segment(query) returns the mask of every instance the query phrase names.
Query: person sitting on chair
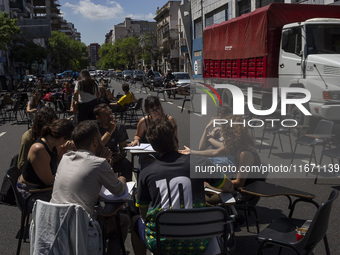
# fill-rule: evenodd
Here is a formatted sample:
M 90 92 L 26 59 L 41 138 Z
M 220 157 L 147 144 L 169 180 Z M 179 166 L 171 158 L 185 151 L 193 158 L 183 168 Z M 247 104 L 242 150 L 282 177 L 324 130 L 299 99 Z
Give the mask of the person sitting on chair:
M 107 160 L 113 155 L 109 149 L 105 147 L 101 141 L 101 135 L 96 122 L 88 120 L 80 123 L 75 129 L 71 136 L 78 151 L 70 151 L 65 154 L 60 162 L 54 184 L 51 202 L 59 204 L 74 203 L 82 206 L 93 218 L 98 218 L 99 223 L 103 222 L 103 217 L 100 217 L 95 209 L 100 191 L 102 186 L 118 197 L 123 195 L 126 191 L 125 178 L 121 176 L 117 177 Z M 117 231 L 116 226 L 115 217 L 111 217 L 107 225 L 107 234 L 109 237 L 109 244 L 107 254 L 120 254 L 120 249 L 119 238 L 110 234 Z M 122 239 L 126 238 L 130 221 L 128 216 L 124 214 L 120 214 L 120 219 L 122 234 Z
M 27 161 L 24 167 L 21 175 L 18 181 L 18 189 L 24 197 L 30 195 L 29 189 L 34 188 L 42 188 L 51 187 L 54 182 L 58 164 L 62 156 L 72 145 L 68 140 L 70 139 L 74 126 L 71 121 L 64 119 L 57 119 L 49 126 L 44 126 L 41 132 L 41 137 L 34 142 L 29 151 L 27 157 Z M 50 199 L 50 192 L 47 196 L 48 200 Z
M 230 175 L 228 177 L 232 178 L 232 182 L 235 189 L 236 190 L 241 187 L 245 186 L 249 184 L 255 180 L 261 179 L 260 175 L 252 174 L 251 176 L 246 172 L 239 170 L 243 167 L 250 166 L 261 166 L 261 160 L 259 155 L 255 147 L 254 140 L 251 136 L 247 127 L 245 127 L 242 125 L 231 125 L 230 122 L 239 123 L 243 120 L 241 116 L 228 115 L 228 116 L 224 118 L 229 119 L 229 123 L 221 126 L 221 131 L 223 139 L 222 146 L 219 148 L 217 143 L 216 148 L 195 151 L 186 146 L 184 150 L 178 151 L 184 154 L 191 154 L 200 156 L 213 157 L 228 157 L 232 156 L 234 160 L 234 164 L 238 170 L 235 177 Z M 218 196 L 214 196 L 208 202 L 212 204 L 219 203 L 220 201 Z M 218 201 L 216 203 L 215 199 L 216 197 Z
M 177 139 L 177 125 L 174 118 L 168 114 L 164 114 L 162 106 L 160 101 L 158 97 L 154 96 L 149 96 L 145 101 L 144 107 L 145 111 L 148 115 L 144 117 L 138 122 L 137 126 L 137 130 L 133 141 L 128 146 L 138 146 L 142 143 L 148 143 L 146 136 L 147 131 L 151 123 L 157 120 L 161 119 L 165 119 L 170 121 L 174 127 L 174 132 Z M 141 165 L 141 170 L 148 164 L 154 160 L 154 157 L 148 154 L 144 154 L 139 156 L 139 160 Z
M 102 136 L 101 140 L 105 146 L 109 148 L 112 151 L 113 155 L 111 159 L 112 168 L 116 173 L 118 172 L 125 177 L 127 181 L 132 181 L 132 165 L 130 161 L 126 157 L 126 153 L 123 148 L 127 146 L 128 135 L 124 125 L 122 124 L 117 124 L 113 117 L 111 109 L 105 104 L 100 104 L 95 107 L 94 112 L 99 125 L 99 130 Z
M 130 90 L 129 85 L 130 84 L 125 83 L 123 84 L 122 85 L 122 89 L 124 92 L 124 96 L 121 97 L 118 101 L 119 102 L 114 103 L 110 103 L 110 107 L 111 107 L 113 111 L 116 111 L 123 107 L 126 104 L 134 103 L 137 102 L 137 99 L 135 98 L 133 93 L 128 90 Z
M 206 207 L 204 185 L 205 181 L 224 192 L 229 192 L 233 190 L 233 184 L 224 174 L 220 173 L 217 178 L 212 179 L 204 178 L 190 178 L 190 156 L 178 153 L 178 140 L 175 134 L 175 127 L 170 120 L 162 119 L 150 123 L 146 136 L 153 148 L 162 156 L 156 160 L 141 171 L 138 182 L 136 205 L 139 207 L 141 216 L 134 217 L 132 227 L 132 242 L 135 255 L 146 254 L 146 247 L 154 253 L 156 249 L 156 240 L 155 217 L 158 212 L 163 209 L 185 209 Z M 205 239 L 201 240 L 161 240 L 161 245 L 166 247 L 173 254 L 203 254 L 207 248 L 209 240 Z M 206 162 L 200 158 L 196 165 L 202 165 Z M 208 254 L 217 254 L 210 251 Z
M 22 172 L 24 166 L 26 161 L 27 161 L 27 156 L 30 148 L 35 141 L 41 136 L 41 132 L 44 126 L 46 125 L 50 125 L 54 120 L 58 119 L 58 118 L 53 108 L 47 107 L 43 107 L 35 116 L 32 127 L 28 130 L 22 135 L 20 143 L 20 147 L 18 159 L 18 165 L 17 165 L 20 171 Z

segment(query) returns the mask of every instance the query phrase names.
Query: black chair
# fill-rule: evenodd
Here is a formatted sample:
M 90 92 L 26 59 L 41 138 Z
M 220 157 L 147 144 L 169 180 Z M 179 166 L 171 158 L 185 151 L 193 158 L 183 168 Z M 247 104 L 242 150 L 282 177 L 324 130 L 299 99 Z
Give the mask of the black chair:
M 252 213 L 254 214 L 257 233 L 259 233 L 259 221 L 258 214 L 256 208 L 257 203 L 259 202 L 260 198 L 259 196 L 251 196 L 248 194 L 246 194 L 241 191 L 234 191 L 234 196 L 236 201 L 235 208 L 238 210 L 242 210 L 244 214 L 247 230 L 249 233 L 249 225 L 248 214 L 249 216 L 251 212 Z M 265 182 L 267 178 L 268 173 L 261 174 L 253 173 L 248 176 L 244 187 L 251 184 L 252 183 L 258 181 Z
M 17 188 L 17 181 L 21 173 L 17 166 L 13 166 L 8 169 L 6 176 L 10 181 L 12 189 L 13 190 L 17 206 L 21 211 L 21 222 L 19 234 L 19 237 L 16 255 L 20 254 L 22 240 L 26 241 L 26 235 L 28 232 L 29 222 L 29 218 L 32 210 L 33 209 L 29 207 L 34 204 L 32 203 L 38 198 L 41 193 L 51 189 L 50 188 L 46 189 L 38 189 L 33 192 L 26 198 L 21 195 Z
M 131 122 L 133 120 L 138 122 L 139 121 L 137 112 L 141 110 L 144 117 L 143 104 L 143 98 L 139 98 L 136 103 L 132 106 L 128 108 L 128 111 L 130 111 L 130 118 Z
M 338 197 L 340 191 L 333 189 L 327 201 L 319 207 L 312 221 L 307 221 L 302 219 L 288 218 L 280 218 L 275 220 L 257 236 L 260 243 L 257 254 L 262 254 L 262 249 L 274 246 L 280 246 L 280 252 L 282 248 L 288 248 L 295 251 L 296 254 L 310 254 L 319 242 L 324 239 L 326 254 L 330 254 L 328 243 L 326 235 L 331 211 L 334 200 Z M 308 229 L 304 237 L 298 242 L 296 238 L 296 227 L 307 227 Z
M 194 239 L 223 236 L 222 254 L 227 254 L 229 248 L 234 241 L 233 220 L 228 215 L 224 208 L 216 207 L 208 207 L 206 208 L 184 209 L 166 209 L 159 212 L 156 216 L 156 232 L 157 254 L 162 254 L 160 238 L 177 239 Z
M 332 162 L 332 166 L 334 166 L 334 160 L 332 159 L 336 159 L 338 160 L 338 164 L 340 164 L 340 145 L 337 145 L 337 147 L 332 149 L 331 148 L 327 150 L 324 149 L 325 147 L 324 145 L 324 147 L 322 151 L 320 159 L 319 166 L 322 166 L 322 160 L 324 155 L 325 156 L 330 157 Z M 315 181 L 314 179 L 314 184 L 316 184 L 318 179 L 319 171 L 317 171 L 316 174 Z M 323 169 L 322 167 L 320 168 Z M 334 170 L 336 170 L 335 168 Z
M 309 161 L 309 165 L 311 164 L 312 158 L 313 156 L 316 164 L 317 162 L 315 151 L 315 146 L 320 145 L 324 145 L 328 143 L 329 143 L 329 139 L 325 138 L 321 138 L 308 136 L 308 134 L 305 134 L 305 135 L 296 139 L 296 142 L 291 161 L 291 165 L 292 164 L 296 153 L 297 145 L 309 146 L 312 147 L 312 151 L 310 155 Z M 313 134 L 318 135 L 327 135 L 331 136 L 334 122 L 332 121 L 325 120 L 321 119 L 318 123 L 314 131 L 313 130 Z
M 185 103 L 189 101 L 190 103 L 191 99 L 191 98 L 187 98 L 188 95 L 190 97 L 190 92 L 184 90 L 186 89 L 183 87 L 178 87 L 178 95 L 184 95 L 182 106 L 181 111 L 182 114 L 184 107 Z
M 291 153 L 293 153 L 293 150 L 291 138 L 291 132 L 289 127 L 276 126 L 274 130 L 271 131 L 271 132 L 274 136 L 271 145 L 270 150 L 268 155 L 268 159 L 270 157 L 273 147 L 276 137 L 277 136 L 278 136 L 280 144 L 281 149 L 282 153 L 284 151 L 283 148 L 282 144 L 281 135 L 285 135 L 288 136 L 290 144 Z M 287 114 L 285 117 L 285 119 L 293 119 L 295 115 L 291 114 Z M 295 123 L 288 122 L 284 123 L 288 126 L 293 124 Z

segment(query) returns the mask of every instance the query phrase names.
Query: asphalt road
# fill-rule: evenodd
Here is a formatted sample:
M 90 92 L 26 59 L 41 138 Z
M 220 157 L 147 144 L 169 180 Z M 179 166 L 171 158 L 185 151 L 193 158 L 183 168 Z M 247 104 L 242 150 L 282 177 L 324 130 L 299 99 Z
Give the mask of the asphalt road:
M 190 135 L 192 130 L 196 130 L 200 134 L 210 118 L 209 116 L 202 116 L 200 113 L 200 106 L 199 95 L 195 96 L 194 105 L 195 111 L 187 112 L 190 107 L 190 101 L 185 104 L 186 108 L 181 114 L 181 109 L 183 100 L 183 96 L 179 96 L 175 99 L 170 99 L 166 98 L 167 101 L 162 100 L 162 104 L 165 113 L 172 115 L 175 119 L 178 126 L 179 146 L 190 145 L 192 149 L 197 147 L 199 138 Z M 267 181 L 273 183 L 305 191 L 316 195 L 315 201 L 320 204 L 327 199 L 332 188 L 340 189 L 340 178 L 320 178 L 317 184 L 313 184 L 314 180 L 313 175 L 309 174 L 310 178 L 273 178 L 269 175 Z M 20 217 L 21 213 L 17 207 L 13 207 L 0 205 L 0 224 L 1 228 L 0 235 L 0 254 L 8 255 L 15 254 L 17 242 L 15 237 L 20 225 Z M 18 153 L 21 135 L 27 130 L 27 125 L 20 125 L 13 123 L 7 123 L 0 126 L 0 162 L 1 166 L 0 173 L 1 179 L 8 168 L 12 156 Z M 275 197 L 273 198 L 261 198 L 258 204 L 257 208 L 260 221 L 260 229 L 264 229 L 273 219 L 287 216 L 289 212 L 288 207 L 288 199 L 285 197 Z M 289 165 L 291 157 L 288 137 L 282 136 L 284 150 L 282 153 L 277 139 L 271 156 L 268 159 L 269 145 L 273 136 L 266 133 L 263 146 L 260 154 L 262 162 L 266 164 L 279 165 Z M 244 254 L 248 255 L 256 254 L 258 244 L 256 238 L 256 229 L 254 223 L 254 216 L 249 217 L 251 223 L 250 232 L 247 232 L 246 227 L 243 225 L 236 230 L 236 240 L 237 244 L 235 254 Z M 328 238 L 331 254 L 340 254 L 340 228 L 338 227 L 340 223 L 340 198 L 334 203 L 329 225 L 328 230 Z M 293 217 L 307 219 L 312 219 L 316 210 L 311 204 L 299 203 Z M 305 164 L 303 160 L 307 160 L 311 152 L 310 148 L 298 147 L 297 156 L 293 164 L 300 165 Z M 141 97 L 145 98 L 150 94 L 156 95 L 158 93 L 142 90 L 140 90 L 140 85 L 136 83 L 136 87 L 130 88 L 137 98 Z M 126 123 L 127 128 L 130 139 L 134 136 L 136 128 L 136 123 Z M 321 255 L 326 254 L 322 240 L 314 250 L 314 254 Z M 112 81 L 109 87 L 115 89 L 115 95 L 120 91 L 122 94 L 121 83 Z M 29 254 L 29 243 L 24 243 L 22 247 L 22 254 Z M 261 140 L 262 128 L 255 129 L 256 140 Z M 133 253 L 129 239 L 126 244 L 131 255 Z M 318 159 L 320 155 L 320 147 L 316 150 Z M 273 250 L 269 250 L 264 254 L 274 254 Z M 325 158 L 324 163 L 330 163 L 330 160 Z M 212 103 L 208 101 L 208 107 L 213 107 Z M 281 254 L 294 254 L 289 251 Z

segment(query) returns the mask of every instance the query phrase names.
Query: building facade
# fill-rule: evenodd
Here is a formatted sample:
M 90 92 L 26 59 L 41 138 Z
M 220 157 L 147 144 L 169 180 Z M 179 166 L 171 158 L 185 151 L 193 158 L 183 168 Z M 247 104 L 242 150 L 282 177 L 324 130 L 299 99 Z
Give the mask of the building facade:
M 126 17 L 124 22 L 118 24 L 113 26 L 112 33 L 111 31 L 106 35 L 106 39 L 105 42 L 109 42 L 113 43 L 118 39 L 122 39 L 122 38 L 135 36 L 138 37 L 149 32 L 155 31 L 156 27 L 156 22 L 152 22 L 143 20 L 132 20 L 131 18 L 127 17 Z
M 159 59 L 157 65 L 164 74 L 170 69 L 173 71 L 179 71 L 179 34 L 178 36 L 179 30 L 178 17 L 179 7 L 181 3 L 180 1 L 168 1 L 162 8 L 158 8 L 156 14 L 155 19 L 157 23 L 157 45 L 159 46 L 161 54 Z
M 91 62 L 91 66 L 96 66 L 97 60 L 98 62 L 100 58 L 99 57 L 98 50 L 99 52 L 100 45 L 97 43 L 91 43 L 88 47 L 89 55 Z

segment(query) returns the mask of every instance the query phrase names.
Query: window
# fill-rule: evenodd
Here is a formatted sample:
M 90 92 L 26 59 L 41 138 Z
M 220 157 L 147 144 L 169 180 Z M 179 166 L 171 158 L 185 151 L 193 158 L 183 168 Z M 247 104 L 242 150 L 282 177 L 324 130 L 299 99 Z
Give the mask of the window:
M 284 3 L 284 0 L 258 0 L 257 4 L 257 8 L 263 7 L 268 5 L 272 3 Z
M 251 1 L 249 0 L 242 0 L 238 2 L 238 16 L 241 16 L 242 14 L 249 13 L 251 10 Z
M 206 27 L 211 25 L 220 23 L 227 20 L 227 5 L 224 6 L 220 8 L 219 8 L 212 12 L 207 14 L 205 17 L 206 17 L 205 24 Z
M 194 53 L 194 57 L 200 57 L 202 55 L 202 51 L 195 51 Z
M 298 55 L 300 54 L 301 50 L 301 28 L 299 27 L 294 27 L 296 28 L 287 29 L 283 31 L 282 38 L 282 49 L 286 52 L 292 53 Z
M 201 38 L 202 38 L 202 20 L 200 19 L 196 20 L 194 22 L 194 39 Z

